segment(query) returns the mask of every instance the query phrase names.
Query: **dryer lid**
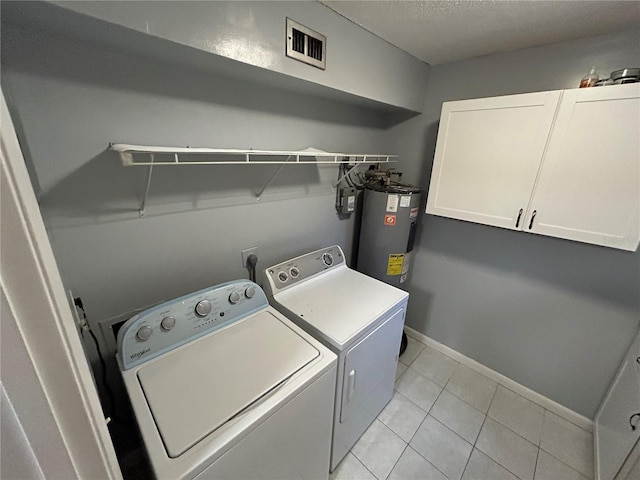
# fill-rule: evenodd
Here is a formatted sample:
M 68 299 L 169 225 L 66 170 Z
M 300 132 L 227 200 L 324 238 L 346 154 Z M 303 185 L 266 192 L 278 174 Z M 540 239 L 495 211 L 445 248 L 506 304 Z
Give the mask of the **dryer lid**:
M 172 458 L 178 457 L 205 437 L 219 428 L 236 415 L 315 359 L 320 353 L 304 339 L 268 311 L 262 311 L 228 327 L 175 350 L 142 367 L 138 372 L 139 381 L 168 454 Z
M 297 322 L 305 323 L 324 340 L 339 349 L 343 349 L 362 332 L 395 306 L 407 300 L 409 293 L 351 269 L 344 265 L 325 272 L 299 284 L 275 294 L 273 298 L 279 304 L 298 318 Z

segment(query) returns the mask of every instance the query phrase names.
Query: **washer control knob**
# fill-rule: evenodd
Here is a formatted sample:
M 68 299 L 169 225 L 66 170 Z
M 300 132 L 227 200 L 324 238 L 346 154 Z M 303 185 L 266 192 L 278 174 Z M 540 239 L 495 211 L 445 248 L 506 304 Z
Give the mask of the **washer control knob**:
M 231 304 L 237 304 L 240 300 L 240 296 L 237 292 L 233 291 L 229 296 L 228 299 Z
M 166 331 L 170 331 L 175 325 L 176 321 L 174 317 L 170 316 L 168 316 L 163 318 L 161 322 L 161 326 L 162 330 Z
M 152 333 L 152 328 L 146 325 L 139 328 L 136 334 L 137 338 L 141 341 L 145 341 L 147 340 L 151 337 Z
M 334 262 L 334 260 L 333 256 L 329 253 L 327 252 L 322 255 L 322 259 L 323 263 L 327 266 L 331 266 Z
M 299 269 L 296 267 L 292 267 L 289 271 L 289 273 L 292 278 L 296 278 L 299 277 L 300 273 Z
M 278 279 L 282 282 L 284 283 L 285 282 L 288 280 L 288 275 L 286 272 L 282 271 L 278 273 Z
M 255 288 L 252 286 L 250 286 L 246 288 L 244 293 L 246 297 L 246 298 L 250 299 L 254 297 L 256 292 Z
M 202 300 L 196 304 L 195 311 L 196 315 L 200 317 L 205 317 L 211 312 L 212 306 L 209 300 Z

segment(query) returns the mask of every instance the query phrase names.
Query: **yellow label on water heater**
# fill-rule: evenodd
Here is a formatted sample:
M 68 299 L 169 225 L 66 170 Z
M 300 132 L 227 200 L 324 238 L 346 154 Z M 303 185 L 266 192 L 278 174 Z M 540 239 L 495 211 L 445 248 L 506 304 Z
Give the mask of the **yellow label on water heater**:
M 404 254 L 390 254 L 388 260 L 387 275 L 401 275 L 404 261 Z

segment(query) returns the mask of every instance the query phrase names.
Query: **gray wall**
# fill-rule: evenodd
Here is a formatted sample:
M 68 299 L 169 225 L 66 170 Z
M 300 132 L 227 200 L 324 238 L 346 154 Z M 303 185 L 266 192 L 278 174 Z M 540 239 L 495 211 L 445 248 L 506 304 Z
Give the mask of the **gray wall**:
M 640 306 L 640 253 L 633 253 L 425 215 L 422 219 L 410 288 L 411 300 L 409 304 L 407 325 L 588 417 L 593 417 L 602 397 L 638 326 Z M 427 100 L 422 115 L 392 128 L 390 132 L 407 178 L 426 188 L 429 183 L 441 106 L 443 101 L 570 88 L 575 88 L 593 64 L 605 78 L 614 69 L 636 65 L 640 56 L 640 30 L 620 34 L 566 42 L 432 67 L 427 85 Z
M 2 84 L 18 130 L 65 285 L 83 298 L 92 322 L 247 274 L 240 261 L 240 249 L 258 244 L 260 268 L 333 242 L 351 250 L 354 221 L 337 219 L 331 182 L 338 176 L 335 167 L 288 166 L 258 204 L 254 196 L 276 167 L 236 167 L 155 169 L 147 217 L 138 219 L 137 210 L 145 179 L 146 170 L 122 167 L 116 155 L 105 150 L 109 142 L 251 148 L 297 149 L 313 146 L 327 150 L 398 153 L 406 180 L 428 186 L 441 103 L 448 100 L 574 87 L 594 62 L 602 73 L 637 62 L 638 32 L 564 43 L 434 67 L 426 87 L 424 114 L 389 129 L 382 112 L 231 78 L 179 63 L 173 63 L 21 29 L 2 26 Z M 408 325 L 591 418 L 638 324 L 640 255 L 423 215 L 411 286 Z
M 137 211 L 145 182 L 146 168 L 122 166 L 116 154 L 106 150 L 109 142 L 239 148 L 300 149 L 311 146 L 329 151 L 382 152 L 387 150 L 378 112 L 229 78 L 37 32 L 2 26 L 2 84 L 17 128 L 65 286 L 82 297 L 92 323 L 198 289 L 249 275 L 241 263 L 241 249 L 257 245 L 260 269 L 325 245 L 339 244 L 349 253 L 352 245 L 353 219 L 339 219 L 334 210 L 335 194 L 331 186 L 338 176 L 338 167 L 310 165 L 286 166 L 258 203 L 254 193 L 260 189 L 278 166 L 184 167 L 155 168 L 146 218 L 138 218 Z
M 161 2 L 60 1 L 51 3 L 83 14 L 85 23 L 90 17 L 104 21 L 94 23 L 93 37 L 98 34 L 127 35 L 131 33 L 113 27 L 122 26 L 128 30 L 163 39 L 200 51 L 215 54 L 209 56 L 211 61 L 225 57 L 258 67 L 253 72 L 263 69 L 280 73 L 280 83 L 288 76 L 394 106 L 420 112 L 424 101 L 424 84 L 428 71 L 427 65 L 339 15 L 319 2 L 301 1 L 233 1 L 221 2 L 183 1 Z M 285 57 L 285 18 L 290 18 L 326 36 L 326 70 L 313 68 Z M 47 18 L 56 13 L 53 5 L 29 6 L 20 5 L 21 9 L 45 10 Z M 160 42 L 154 54 L 164 54 L 166 50 Z

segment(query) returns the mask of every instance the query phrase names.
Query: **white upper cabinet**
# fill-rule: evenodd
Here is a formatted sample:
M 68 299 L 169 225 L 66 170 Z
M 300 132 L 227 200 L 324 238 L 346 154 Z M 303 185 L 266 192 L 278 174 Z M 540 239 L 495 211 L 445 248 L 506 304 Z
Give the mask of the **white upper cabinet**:
M 632 84 L 448 102 L 443 105 L 426 212 L 447 217 L 634 251 L 640 238 L 640 84 Z
M 560 97 L 560 91 L 448 102 L 443 104 L 427 206 L 427 213 L 511 229 L 521 228 L 534 185 L 537 172 Z
M 543 159 L 527 219 L 536 212 L 531 232 L 634 251 L 637 247 L 639 238 L 640 200 L 640 84 L 570 90 L 564 92 L 546 153 Z

